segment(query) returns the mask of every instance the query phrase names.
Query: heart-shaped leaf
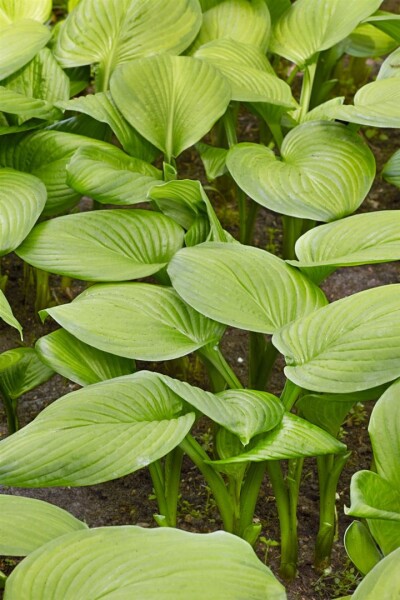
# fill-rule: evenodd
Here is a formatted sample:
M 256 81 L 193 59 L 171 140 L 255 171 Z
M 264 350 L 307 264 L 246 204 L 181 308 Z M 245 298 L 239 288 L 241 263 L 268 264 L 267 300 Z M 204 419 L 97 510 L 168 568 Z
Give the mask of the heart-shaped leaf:
M 329 221 L 341 218 L 355 211 L 363 201 L 373 182 L 375 174 L 375 160 L 368 147 L 357 134 L 351 131 L 343 125 L 331 122 L 312 121 L 304 123 L 291 131 L 285 138 L 281 148 L 282 160 L 279 160 L 271 150 L 261 145 L 244 143 L 233 147 L 228 154 L 227 161 L 228 168 L 238 185 L 252 198 L 260 204 L 280 214 L 321 221 Z
M 362 523 L 357 521 L 353 521 L 346 531 L 344 537 L 344 543 L 347 554 L 360 572 L 364 575 L 366 574 L 381 560 L 382 556 L 377 547 L 371 534 L 366 526 Z
M 134 361 L 99 350 L 84 343 L 62 329 L 58 330 L 40 338 L 36 343 L 35 348 L 42 361 L 58 373 L 80 385 L 84 386 L 132 373 L 135 369 Z
M 11 308 L 3 292 L 0 289 L 0 318 L 4 320 L 7 324 L 17 329 L 20 334 L 22 340 L 22 327 L 14 316 Z
M 153 0 L 144 4 L 139 0 L 120 0 L 111 4 L 108 0 L 82 0 L 65 21 L 57 38 L 56 57 L 63 67 L 69 67 L 99 63 L 102 91 L 107 90 L 109 77 L 116 66 L 144 56 L 162 52 L 179 54 L 189 45 L 198 32 L 201 22 L 201 12 L 197 0 Z M 82 37 L 82 29 L 86 33 Z
M 385 165 L 382 174 L 383 178 L 390 183 L 400 188 L 400 149 L 393 154 L 389 160 Z
M 0 170 L 0 216 L 1 220 L 0 233 L 0 255 L 6 254 L 18 247 L 28 234 L 39 217 L 44 207 L 46 200 L 46 190 L 44 185 L 37 177 L 16 171 L 13 169 L 5 168 Z
M 182 247 L 184 232 L 182 228 L 169 218 L 161 214 L 143 210 L 108 210 L 64 216 L 44 222 L 37 226 L 18 249 L 18 255 L 30 264 L 42 270 L 90 281 L 123 281 L 145 277 L 154 274 L 166 266 L 176 251 Z
M 34 20 L 28 19 L 23 19 L 5 26 L 1 28 L 0 43 L 0 80 L 4 79 L 28 63 L 47 43 L 51 36 L 49 29 Z
M 42 384 L 54 375 L 54 370 L 42 362 L 36 351 L 32 348 L 15 348 L 5 352 L 0 355 L 0 389 L 5 392 L 10 399 L 15 400 L 27 392 Z
M 135 471 L 162 457 L 178 445 L 190 430 L 195 417 L 194 413 L 182 414 L 183 407 L 181 399 L 151 373 L 136 373 L 85 387 L 58 400 L 42 411 L 38 417 L 27 426 L 0 442 L 0 480 L 2 484 L 22 487 L 73 486 L 90 485 L 114 479 Z
M 265 333 L 272 333 L 300 316 L 314 311 L 326 303 L 326 299 L 320 289 L 277 257 L 263 250 L 237 244 L 207 243 L 181 250 L 173 258 L 167 269 L 174 287 L 182 298 L 195 309 L 209 317 L 235 327 Z
M 273 343 L 286 358 L 285 374 L 292 381 L 303 388 L 320 392 L 343 393 L 368 389 L 393 380 L 400 375 L 400 283 L 367 290 L 337 301 L 295 321 L 274 335 Z
M 0 555 L 7 556 L 25 556 L 52 540 L 58 537 L 77 530 L 87 529 L 87 525 L 74 517 L 66 511 L 49 503 L 30 498 L 0 494 Z
M 379 597 L 380 600 L 391 600 L 400 594 L 400 572 L 398 568 L 400 557 L 400 547 L 382 560 L 368 573 L 351 597 L 351 600 L 375 600 Z
M 129 283 L 114 285 L 97 285 L 90 288 L 69 304 L 47 309 L 45 313 L 50 315 L 61 325 L 74 336 L 97 348 L 117 355 L 144 360 L 165 360 L 180 357 L 196 350 L 209 343 L 217 343 L 221 337 L 225 328 L 220 324 L 208 319 L 185 304 L 171 288 L 139 283 Z
M 67 165 L 67 183 L 81 194 L 89 196 L 102 203 L 120 205 L 130 205 L 145 201 L 147 193 L 162 177 L 162 171 L 139 159 L 128 156 L 121 150 L 110 144 L 106 147 L 88 146 L 80 147 Z
M 209 600 L 220 600 L 224 597 L 233 600 L 263 600 L 267 597 L 272 600 L 285 600 L 286 594 L 284 588 L 275 578 L 269 568 L 259 561 L 249 544 L 236 536 L 220 531 L 209 534 L 196 534 L 171 528 L 143 529 L 133 526 L 100 528 L 67 535 L 44 546 L 21 563 L 6 582 L 5 600 L 15 600 L 22 597 L 27 587 L 36 598 L 47 596 L 45 600 L 57 600 L 61 597 L 65 600 L 75 600 L 79 597 L 105 598 L 113 596 L 117 599 L 136 598 L 143 600 L 166 600 L 170 598 L 177 600 L 201 600 L 205 597 Z M 86 577 L 90 571 L 93 577 Z
M 213 125 L 224 113 L 231 98 L 231 87 L 215 68 L 203 61 L 189 57 L 181 57 L 165 55 L 159 55 L 134 61 L 119 68 L 114 74 L 111 81 L 111 91 L 114 101 L 128 122 L 148 140 L 163 152 L 169 161 L 197 141 L 210 130 Z
M 381 4 L 381 0 L 353 0 L 350 5 L 346 0 L 330 0 L 329 7 L 317 0 L 298 0 L 284 12 L 273 28 L 270 50 L 301 66 L 307 63 L 316 53 L 330 48 L 348 36 L 358 24 L 377 10 Z
M 30 19 L 44 23 L 50 16 L 52 8 L 52 4 L 51 0 L 36 0 L 33 2 L 30 0 L 0 0 L 0 25 L 2 26 L 3 22 L 10 22 L 17 21 L 21 19 Z

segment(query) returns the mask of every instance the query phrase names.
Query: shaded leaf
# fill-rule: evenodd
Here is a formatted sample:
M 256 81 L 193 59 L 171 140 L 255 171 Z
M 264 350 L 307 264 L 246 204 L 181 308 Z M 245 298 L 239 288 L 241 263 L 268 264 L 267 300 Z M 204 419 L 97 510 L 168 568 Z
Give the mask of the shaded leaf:
M 346 530 L 344 537 L 344 544 L 348 555 L 359 571 L 364 575 L 366 574 L 381 560 L 382 556 L 377 547 L 372 536 L 366 526 L 360 522 L 354 520 Z
M 10 399 L 15 400 L 24 394 L 45 382 L 54 375 L 53 369 L 43 363 L 34 348 L 21 348 L 10 349 L 0 355 L 0 387 L 7 395 Z
M 20 334 L 21 339 L 23 338 L 22 333 L 22 327 L 14 316 L 11 308 L 3 292 L 0 289 L 0 318 L 4 320 L 7 324 L 17 329 Z

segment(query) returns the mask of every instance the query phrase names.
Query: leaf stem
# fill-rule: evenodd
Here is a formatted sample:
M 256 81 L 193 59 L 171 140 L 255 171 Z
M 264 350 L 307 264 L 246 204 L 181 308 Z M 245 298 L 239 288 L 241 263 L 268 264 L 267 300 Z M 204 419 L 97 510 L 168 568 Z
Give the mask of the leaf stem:
M 208 370 L 211 364 L 223 378 L 228 386 L 233 389 L 240 389 L 244 387 L 230 366 L 225 359 L 218 345 L 209 344 L 198 350 L 197 353 L 201 358 Z

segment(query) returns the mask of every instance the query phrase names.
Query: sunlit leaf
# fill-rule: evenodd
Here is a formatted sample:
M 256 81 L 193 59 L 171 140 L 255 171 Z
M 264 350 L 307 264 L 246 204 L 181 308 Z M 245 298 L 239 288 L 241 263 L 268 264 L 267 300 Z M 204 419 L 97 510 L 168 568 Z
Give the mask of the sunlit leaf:
M 44 26 L 34 20 L 24 19 L 1 28 L 0 43 L 0 80 L 4 79 L 22 67 L 32 59 L 47 43 L 51 36 L 51 32 Z
M 30 19 L 44 23 L 50 16 L 52 8 L 52 0 L 0 0 L 0 23 L 1 25 L 8 20 L 11 22 L 23 19 Z

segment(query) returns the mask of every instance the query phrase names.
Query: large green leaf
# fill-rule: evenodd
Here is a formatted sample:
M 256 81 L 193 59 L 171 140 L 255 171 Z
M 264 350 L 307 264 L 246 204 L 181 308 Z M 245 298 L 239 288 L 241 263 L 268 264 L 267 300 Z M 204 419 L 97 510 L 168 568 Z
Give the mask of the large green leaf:
M 111 80 L 111 91 L 113 98 L 119 109 L 131 125 L 165 154 L 168 160 L 179 155 L 182 151 L 195 143 L 210 130 L 213 125 L 224 113 L 231 98 L 231 89 L 225 79 L 215 68 L 203 61 L 189 57 L 162 55 L 137 60 L 122 66 L 115 72 Z
M 383 178 L 390 183 L 400 188 L 400 150 L 397 150 L 391 157 L 385 165 L 382 174 Z
M 397 43 L 393 38 L 370 23 L 362 23 L 356 27 L 349 37 L 346 46 L 346 53 L 352 56 L 364 58 L 377 57 L 390 53 L 397 47 Z
M 227 158 L 227 166 L 238 185 L 255 201 L 271 210 L 285 215 L 322 221 L 329 221 L 341 218 L 355 211 L 363 201 L 373 182 L 375 174 L 375 160 L 368 147 L 357 134 L 351 131 L 343 125 L 331 122 L 312 121 L 304 123 L 291 131 L 285 138 L 281 148 L 282 160 L 278 159 L 270 149 L 261 145 L 244 143 L 234 146 L 230 151 Z
M 226 0 L 212 7 L 204 13 L 203 18 L 202 25 L 198 35 L 190 49 L 192 53 L 201 46 L 214 40 L 223 39 L 230 39 L 236 42 L 240 42 L 247 43 L 258 46 L 264 52 L 267 50 L 270 33 L 270 17 L 268 9 L 264 0 L 252 0 L 249 2 L 245 0 Z
M 95 63 L 99 63 L 102 74 L 102 91 L 107 90 L 109 77 L 116 66 L 144 56 L 162 52 L 178 54 L 189 45 L 199 30 L 201 19 L 201 11 L 197 0 L 121 0 L 111 3 L 107 0 L 82 0 L 69 16 L 61 28 L 57 41 L 56 56 L 64 68 Z
M 365 575 L 381 560 L 382 556 L 377 547 L 371 534 L 366 526 L 362 523 L 357 521 L 353 521 L 346 531 L 344 537 L 344 544 L 348 555 L 359 571 Z
M 0 289 L 0 318 L 4 320 L 7 324 L 17 329 L 20 334 L 22 340 L 22 327 L 18 321 L 14 316 L 11 308 L 3 292 Z
M 0 480 L 2 484 L 22 487 L 73 486 L 90 485 L 114 479 L 135 471 L 164 456 L 179 444 L 190 430 L 195 417 L 194 413 L 183 414 L 183 405 L 181 399 L 151 373 L 144 372 L 118 378 L 85 387 L 58 400 L 43 410 L 37 418 L 27 426 L 0 442 Z
M 341 400 L 335 401 L 334 395 L 329 395 L 306 394 L 297 401 L 296 407 L 299 411 L 300 416 L 304 418 L 308 421 L 327 431 L 332 435 L 336 437 L 346 416 L 357 401 L 357 399 L 346 401 Z
M 383 0 L 354 0 L 349 4 L 347 0 L 330 0 L 329 6 L 319 0 L 297 0 L 292 6 L 285 11 L 273 27 L 270 47 L 271 51 L 292 61 L 301 66 L 311 59 L 316 53 L 330 48 L 348 36 L 358 24 L 378 9 Z
M 346 514 L 356 517 L 371 519 L 380 519 L 400 522 L 400 490 L 376 473 L 369 471 L 363 470 L 355 473 L 352 478 L 351 483 L 351 505 L 349 509 L 346 509 Z M 400 527 L 399 525 L 398 536 L 398 545 L 400 545 Z
M 277 257 L 263 250 L 237 244 L 206 243 L 198 246 L 181 250 L 173 258 L 168 269 L 174 288 L 185 301 L 201 313 L 226 324 L 252 331 L 272 333 L 298 317 L 314 311 L 326 303 L 325 295 L 305 277 Z
M 21 19 L 30 19 L 44 23 L 50 16 L 52 8 L 52 0 L 0 0 L 0 25 L 3 26 L 3 23 L 17 21 Z
M 51 36 L 49 29 L 34 20 L 28 19 L 24 19 L 5 26 L 1 28 L 0 43 L 0 80 L 4 79 L 22 67 L 32 59 L 47 43 Z
M 400 99 L 400 77 L 388 77 L 390 78 L 381 79 L 368 84 L 359 89 L 354 97 L 354 105 L 332 106 L 329 111 L 329 115 L 340 120 L 372 127 L 377 127 L 396 128 L 400 127 L 400 113 L 399 109 Z
M 218 342 L 225 330 L 222 325 L 203 316 L 185 304 L 172 288 L 140 283 L 126 283 L 115 285 L 97 285 L 90 288 L 69 304 L 47 309 L 46 313 L 50 315 L 69 332 L 86 343 L 105 351 L 121 356 L 146 360 L 164 360 L 180 357 L 196 350 L 209 343 Z
M 58 537 L 77 530 L 87 529 L 87 525 L 64 510 L 46 502 L 30 498 L 0 494 L 0 555 L 11 556 L 25 556 L 52 540 Z
M 279 425 L 273 430 L 261 435 L 251 448 L 239 455 L 221 460 L 208 462 L 216 465 L 221 464 L 234 464 L 251 461 L 256 462 L 268 460 L 278 460 L 320 455 L 341 453 L 346 450 L 346 446 L 328 433 L 291 413 L 285 413 Z
M 54 109 L 52 104 L 44 100 L 28 97 L 15 91 L 2 86 L 0 86 L 0 110 L 8 114 L 19 116 L 18 123 L 20 124 L 32 118 L 46 120 L 53 120 L 57 117 L 58 111 Z
M 400 283 L 367 290 L 337 301 L 309 315 L 299 319 L 274 335 L 273 343 L 286 358 L 285 374 L 292 381 L 303 388 L 320 392 L 343 393 L 364 390 L 391 381 L 400 375 Z
M 400 558 L 400 547 L 381 561 L 368 573 L 351 597 L 351 600 L 375 600 L 379 597 L 379 600 L 393 600 L 400 595 L 400 571 L 398 567 Z
M 8 168 L 0 169 L 0 255 L 6 254 L 18 247 L 28 234 L 39 217 L 44 207 L 46 200 L 46 190 L 44 185 L 37 177 Z
M 145 277 L 154 274 L 166 266 L 176 251 L 182 247 L 184 232 L 182 228 L 169 218 L 159 213 L 138 210 L 108 210 L 70 215 L 47 221 L 35 227 L 23 244 L 17 250 L 18 255 L 28 263 L 42 270 L 90 281 L 123 281 Z
M 134 361 L 99 350 L 84 343 L 73 336 L 62 328 L 38 339 L 35 348 L 42 361 L 58 373 L 71 380 L 83 386 L 133 373 L 135 369 Z
M 378 28 L 399 43 L 400 43 L 400 14 L 396 14 L 392 12 L 380 10 L 366 20 L 372 24 L 377 28 Z
M 0 389 L 5 392 L 10 399 L 15 400 L 27 392 L 42 384 L 54 375 L 53 369 L 43 363 L 34 349 L 21 347 L 12 349 L 0 354 Z
M 103 123 L 108 124 L 127 153 L 149 162 L 152 162 L 157 155 L 158 151 L 134 129 L 129 125 L 120 112 L 113 101 L 109 92 L 105 93 L 90 94 L 85 96 L 81 96 L 70 101 L 57 103 L 59 107 L 65 110 L 74 111 L 85 114 Z
M 21 600 L 29 589 L 30 598 L 75 600 L 107 598 L 118 600 L 137 598 L 141 600 L 188 600 L 220 600 L 225 597 L 231 600 L 286 600 L 285 589 L 275 578 L 269 568 L 260 562 L 249 544 L 236 536 L 220 531 L 209 534 L 196 534 L 169 528 L 147 530 L 132 526 L 95 529 L 68 535 L 44 546 L 21 563 L 6 582 L 5 600 Z
M 129 205 L 144 202 L 148 191 L 163 177 L 161 171 L 144 161 L 129 156 L 115 146 L 110 144 L 106 147 L 90 146 L 83 146 L 74 154 L 67 166 L 67 181 L 69 185 L 83 195 L 87 195 L 102 203 L 120 205 Z

